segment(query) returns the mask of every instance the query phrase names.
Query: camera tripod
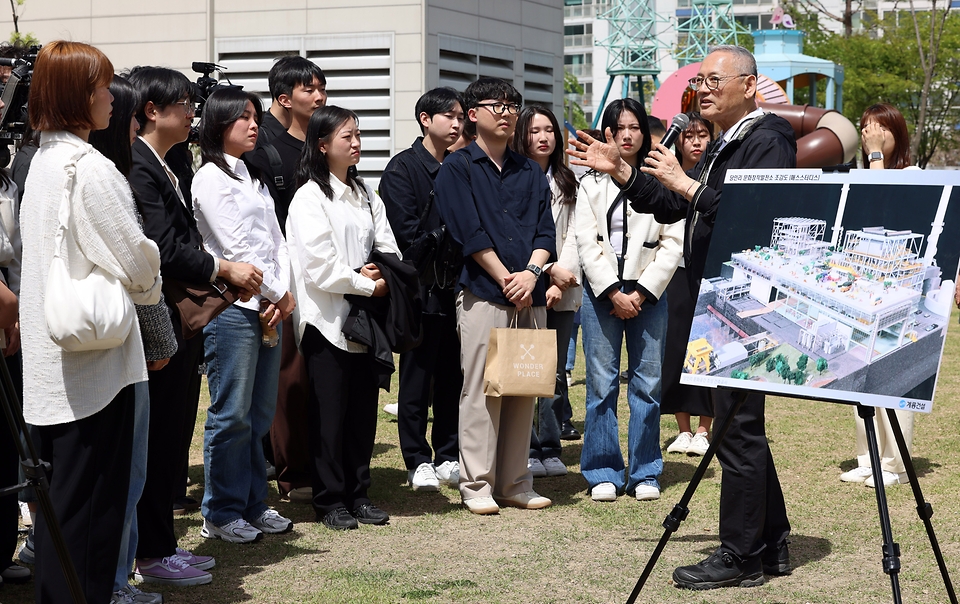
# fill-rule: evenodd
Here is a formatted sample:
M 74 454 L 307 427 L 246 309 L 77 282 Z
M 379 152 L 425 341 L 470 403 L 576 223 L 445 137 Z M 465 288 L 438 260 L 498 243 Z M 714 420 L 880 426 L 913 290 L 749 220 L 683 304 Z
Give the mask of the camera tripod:
M 0 489 L 0 497 L 14 494 L 31 487 L 35 489 L 40 507 L 43 514 L 69 590 L 75 604 L 86 604 L 85 596 L 64 539 L 50 499 L 47 475 L 50 470 L 50 464 L 39 459 L 33 442 L 26 427 L 21 408 L 6 362 L 0 359 L 0 405 L 10 429 L 11 437 L 16 445 L 26 481 L 19 484 Z
M 745 391 L 734 391 L 735 401 L 729 413 L 714 433 L 714 437 L 680 500 L 663 522 L 664 531 L 626 603 L 634 604 L 638 596 L 671 535 L 676 531 L 689 514 L 688 505 L 735 417 L 749 393 Z M 857 404 L 858 416 L 864 420 L 883 542 L 882 547 L 882 561 L 883 571 L 890 576 L 893 602 L 898 604 L 902 603 L 899 579 L 900 561 L 899 546 L 893 539 L 888 507 L 881 472 L 881 465 L 874 417 L 877 410 L 873 407 Z M 894 409 L 886 409 L 917 505 L 917 513 L 923 522 L 945 586 L 950 602 L 954 604 L 958 602 L 931 520 L 933 508 L 923 497 L 916 472 Z M 813 400 L 832 402 L 847 402 L 818 398 Z

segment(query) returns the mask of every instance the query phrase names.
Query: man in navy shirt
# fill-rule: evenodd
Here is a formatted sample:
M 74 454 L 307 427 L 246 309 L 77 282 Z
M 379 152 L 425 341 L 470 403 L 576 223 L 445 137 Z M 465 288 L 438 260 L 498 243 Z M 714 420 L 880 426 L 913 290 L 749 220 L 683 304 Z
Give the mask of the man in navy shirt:
M 475 514 L 499 513 L 499 504 L 533 510 L 549 506 L 552 502 L 533 491 L 532 477 L 527 467 L 529 439 L 534 413 L 534 398 L 484 396 L 483 375 L 491 327 L 508 327 L 515 316 L 520 327 L 546 326 L 545 280 L 540 278 L 543 264 L 556 258 L 555 228 L 550 208 L 551 190 L 539 165 L 506 147 L 513 136 L 522 97 L 510 83 L 496 78 L 481 78 L 465 89 L 464 102 L 468 119 L 476 125 L 478 140 L 444 160 L 436 181 L 437 204 L 451 235 L 461 245 L 465 264 L 459 280 L 456 305 L 464 382 L 460 404 L 460 491 L 465 505 Z

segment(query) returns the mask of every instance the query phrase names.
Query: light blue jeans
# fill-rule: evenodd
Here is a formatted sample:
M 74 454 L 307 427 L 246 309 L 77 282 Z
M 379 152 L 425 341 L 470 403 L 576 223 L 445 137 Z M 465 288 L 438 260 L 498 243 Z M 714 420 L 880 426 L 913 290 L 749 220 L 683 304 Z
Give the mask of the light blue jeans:
M 581 320 L 582 338 L 586 371 L 586 403 L 584 439 L 581 455 L 581 471 L 590 488 L 604 482 L 611 482 L 620 490 L 631 494 L 639 483 L 659 488 L 658 478 L 663 470 L 659 425 L 660 418 L 661 368 L 667 323 L 667 303 L 665 293 L 655 305 L 645 305 L 637 317 L 623 321 L 610 314 L 612 303 L 606 298 L 596 299 L 589 286 L 585 284 Z M 628 356 L 628 375 L 627 400 L 630 411 L 628 430 L 628 471 L 625 470 L 619 439 L 617 412 L 621 351 L 624 337 Z
M 140 382 L 135 384 L 135 405 L 133 443 L 131 458 L 131 472 L 118 565 L 115 578 L 114 591 L 118 591 L 128 583 L 129 575 L 133 566 L 138 543 L 138 533 L 136 509 L 145 484 L 149 425 L 149 382 Z
M 272 422 L 276 406 L 281 347 L 266 347 L 261 344 L 262 332 L 257 311 L 231 305 L 204 328 L 204 342 L 210 400 L 204 431 L 205 490 L 202 502 L 203 517 L 219 527 L 241 518 L 254 520 L 267 508 L 265 501 L 268 491 L 262 441 Z

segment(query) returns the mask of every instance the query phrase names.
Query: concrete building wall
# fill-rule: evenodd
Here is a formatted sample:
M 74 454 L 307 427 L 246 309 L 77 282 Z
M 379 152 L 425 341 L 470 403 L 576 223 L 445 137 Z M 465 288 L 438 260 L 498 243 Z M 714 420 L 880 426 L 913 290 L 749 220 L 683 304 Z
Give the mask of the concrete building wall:
M 20 9 L 19 28 L 45 42 L 63 38 L 91 43 L 104 51 L 118 70 L 139 65 L 161 65 L 177 69 L 194 79 L 199 75 L 190 70 L 193 61 L 213 61 L 229 67 L 226 75 L 235 83 L 267 97 L 266 74 L 275 56 L 298 53 L 315 61 L 327 73 L 330 101 L 358 111 L 365 136 L 361 171 L 375 179 L 391 155 L 408 146 L 420 132 L 413 114 L 415 102 L 424 91 L 440 83 L 440 46 L 472 45 L 474 49 L 493 48 L 499 57 L 494 66 L 509 68 L 496 74 L 511 79 L 524 96 L 552 104 L 560 112 L 563 100 L 563 0 L 272 0 L 267 11 L 263 0 L 168 0 L 162 7 L 125 0 L 28 0 Z M 0 31 L 13 31 L 10 13 L 0 11 Z M 476 75 L 488 75 L 479 58 Z

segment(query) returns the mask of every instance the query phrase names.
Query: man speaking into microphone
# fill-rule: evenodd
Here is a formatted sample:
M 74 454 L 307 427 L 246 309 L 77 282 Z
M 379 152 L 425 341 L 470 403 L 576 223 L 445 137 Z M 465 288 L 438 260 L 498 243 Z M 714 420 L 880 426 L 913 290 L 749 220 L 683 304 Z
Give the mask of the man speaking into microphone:
M 741 46 L 715 46 L 702 63 L 698 75 L 688 82 L 699 98 L 702 115 L 722 130 L 695 167 L 685 174 L 673 154 L 661 144 L 655 145 L 638 172 L 622 160 L 608 132 L 606 144 L 578 132 L 583 142 L 571 140 L 574 162 L 610 174 L 623 190 L 635 211 L 653 214 L 659 222 L 672 223 L 685 218 L 684 257 L 692 295 L 696 300 L 727 169 L 796 167 L 796 145 L 793 130 L 787 121 L 756 107 L 757 69 L 753 55 Z M 676 586 L 693 589 L 762 585 L 765 575 L 790 574 L 787 538 L 790 531 L 783 496 L 765 434 L 763 393 L 748 393 L 716 454 L 722 468 L 719 535 L 721 547 L 698 564 L 676 568 L 672 578 Z M 727 416 L 734 405 L 735 392 L 714 389 L 711 393 L 718 422 Z

